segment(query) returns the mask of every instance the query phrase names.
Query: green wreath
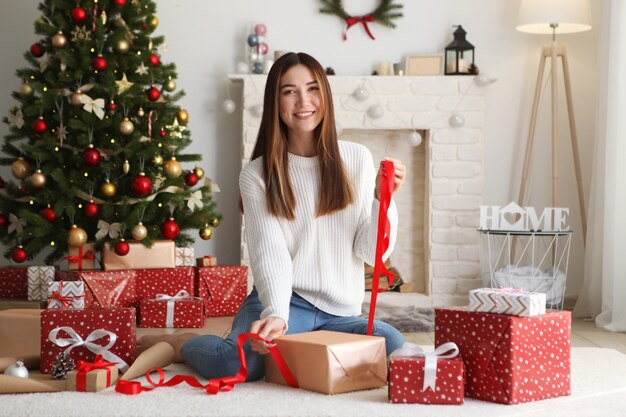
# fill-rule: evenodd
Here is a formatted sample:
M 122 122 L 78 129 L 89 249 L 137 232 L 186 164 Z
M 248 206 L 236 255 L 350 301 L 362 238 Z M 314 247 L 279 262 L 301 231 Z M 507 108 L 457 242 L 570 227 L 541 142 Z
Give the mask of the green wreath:
M 399 10 L 404 6 L 400 4 L 394 4 L 393 0 L 381 0 L 380 4 L 372 13 L 361 16 L 350 16 L 345 10 L 341 0 L 321 0 L 323 5 L 319 11 L 325 14 L 330 14 L 338 16 L 346 22 L 346 29 L 344 30 L 343 39 L 347 40 L 347 32 L 350 27 L 358 23 L 362 24 L 364 29 L 371 39 L 376 40 L 368 27 L 368 23 L 373 22 L 379 23 L 388 27 L 395 28 L 396 26 L 392 20 L 404 16 Z

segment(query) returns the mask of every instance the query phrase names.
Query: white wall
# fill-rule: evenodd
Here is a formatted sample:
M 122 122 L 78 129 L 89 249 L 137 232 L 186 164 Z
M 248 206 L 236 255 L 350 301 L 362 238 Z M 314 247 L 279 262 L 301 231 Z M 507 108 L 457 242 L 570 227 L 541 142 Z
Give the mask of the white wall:
M 318 14 L 318 0 L 283 0 L 253 1 L 159 0 L 157 14 L 161 22 L 156 34 L 165 36 L 170 51 L 161 60 L 176 63 L 179 73 L 178 86 L 188 93 L 181 103 L 189 110 L 193 144 L 188 150 L 204 154 L 203 168 L 222 188 L 216 199 L 225 218 L 211 241 L 196 243 L 196 253 L 217 255 L 221 263 L 233 263 L 239 260 L 239 218 L 236 210 L 238 173 L 240 168 L 240 110 L 232 115 L 224 115 L 220 105 L 227 95 L 227 74 L 234 72 L 236 63 L 244 58 L 245 37 L 254 23 L 263 22 L 268 26 L 267 40 L 271 50 L 305 51 L 318 58 L 324 66 L 332 66 L 339 75 L 369 74 L 379 61 L 399 62 L 406 55 L 440 53 L 450 40 L 454 24 L 462 24 L 468 33 L 467 39 L 476 46 L 476 62 L 480 70 L 500 79 L 489 87 L 486 95 L 485 204 L 504 204 L 517 198 L 525 144 L 541 45 L 550 41 L 549 36 L 529 35 L 514 31 L 519 1 L 485 0 L 446 0 L 437 2 L 399 1 L 404 4 L 404 16 L 393 30 L 375 24 L 370 25 L 377 41 L 370 40 L 360 27 L 352 27 L 345 42 L 340 38 L 344 26 L 338 17 Z M 590 178 L 595 114 L 597 29 L 601 0 L 591 0 L 594 25 L 593 31 L 559 37 L 568 46 L 576 117 L 582 158 L 584 187 L 587 194 Z M 13 72 L 24 65 L 22 54 L 37 39 L 32 24 L 39 15 L 36 0 L 6 1 L 0 17 L 0 114 L 4 115 L 14 103 L 9 94 L 21 85 Z M 565 107 L 562 102 L 560 109 L 561 124 L 560 205 L 572 208 L 571 220 L 576 236 L 570 266 L 569 288 L 575 292 L 582 281 L 582 241 L 578 216 L 576 190 L 568 136 Z M 530 205 L 541 206 L 550 205 L 550 158 L 549 95 L 545 95 L 538 125 Z M 369 12 L 379 3 L 375 0 L 347 0 L 343 2 L 349 13 L 356 15 Z M 237 88 L 232 87 L 233 98 L 239 102 Z M 0 135 L 7 133 L 6 125 L 1 125 Z M 9 174 L 5 167 L 2 176 Z

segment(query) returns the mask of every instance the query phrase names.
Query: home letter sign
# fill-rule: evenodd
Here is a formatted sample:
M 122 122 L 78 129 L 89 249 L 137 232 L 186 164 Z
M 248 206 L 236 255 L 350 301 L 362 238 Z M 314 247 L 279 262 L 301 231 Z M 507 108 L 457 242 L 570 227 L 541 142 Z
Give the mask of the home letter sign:
M 562 208 L 546 207 L 539 216 L 534 207 L 528 207 L 522 208 L 513 202 L 504 207 L 496 206 L 480 206 L 480 230 L 487 230 L 528 231 L 543 231 L 547 232 L 562 231 L 568 231 L 569 227 L 566 223 L 569 212 L 569 208 Z

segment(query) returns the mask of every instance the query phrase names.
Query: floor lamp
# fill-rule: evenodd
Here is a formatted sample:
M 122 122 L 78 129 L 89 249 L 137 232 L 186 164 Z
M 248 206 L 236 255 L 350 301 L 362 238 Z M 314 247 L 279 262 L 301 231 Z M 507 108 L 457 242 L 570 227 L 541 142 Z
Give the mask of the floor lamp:
M 556 34 L 562 34 L 580 32 L 591 29 L 590 18 L 590 9 L 588 0 L 521 0 L 518 18 L 517 31 L 535 34 L 552 34 L 552 41 L 550 45 L 545 45 L 542 49 L 527 141 L 518 204 L 523 206 L 530 161 L 541 93 L 546 59 L 551 61 L 551 101 L 552 175 L 552 192 L 553 206 L 557 207 L 558 161 L 557 87 L 558 83 L 557 73 L 558 65 L 557 59 L 561 57 L 571 140 L 581 216 L 584 242 L 586 238 L 586 213 L 582 183 L 580 161 L 575 123 L 567 54 L 565 45 L 556 43 Z

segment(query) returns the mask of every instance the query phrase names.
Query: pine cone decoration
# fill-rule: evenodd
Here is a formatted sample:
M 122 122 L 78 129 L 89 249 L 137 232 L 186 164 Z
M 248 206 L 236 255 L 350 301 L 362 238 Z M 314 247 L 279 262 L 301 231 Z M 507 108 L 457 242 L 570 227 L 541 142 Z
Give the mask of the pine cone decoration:
M 334 75 L 336 74 L 335 70 L 331 67 L 327 67 L 325 70 L 326 75 Z
M 51 366 L 51 374 L 53 379 L 58 380 L 65 380 L 68 372 L 77 368 L 74 360 L 67 354 L 61 352 L 55 359 Z

